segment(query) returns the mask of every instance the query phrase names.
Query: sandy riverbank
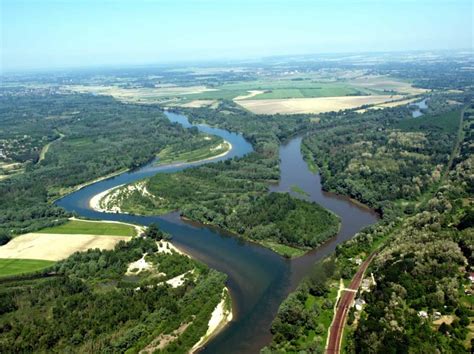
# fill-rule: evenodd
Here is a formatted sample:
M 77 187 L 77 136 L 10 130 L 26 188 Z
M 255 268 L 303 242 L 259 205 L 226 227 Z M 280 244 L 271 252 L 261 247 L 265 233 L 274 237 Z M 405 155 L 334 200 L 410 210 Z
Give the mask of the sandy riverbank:
M 96 211 L 101 212 L 110 213 L 117 212 L 121 212 L 121 211 L 118 207 L 118 210 L 113 210 L 105 208 L 102 208 L 100 205 L 101 200 L 107 196 L 110 193 L 116 189 L 117 189 L 123 186 L 125 184 L 122 184 L 117 186 L 113 187 L 95 195 L 89 200 L 89 204 L 90 208 Z
M 191 349 L 188 353 L 195 353 L 199 349 L 203 347 L 208 341 L 214 337 L 219 333 L 225 328 L 227 324 L 231 322 L 233 318 L 232 308 L 228 309 L 226 303 L 227 299 L 231 300 L 229 290 L 225 287 L 222 293 L 222 298 L 221 300 L 212 313 L 208 325 L 208 329 L 206 333 Z
M 224 139 L 223 144 L 224 144 L 228 145 L 228 149 L 222 153 L 205 159 L 199 160 L 190 163 L 199 162 L 207 161 L 211 160 L 225 156 L 231 151 L 233 147 L 231 143 L 229 141 L 225 140 Z
M 229 141 L 225 140 L 222 143 L 228 145 L 228 149 L 222 153 L 217 155 L 212 156 L 207 158 L 193 161 L 183 162 L 179 162 L 165 163 L 162 165 L 157 164 L 160 166 L 171 166 L 176 167 L 181 166 L 187 164 L 191 164 L 203 162 L 212 160 L 225 156 L 232 150 L 233 146 Z
M 106 208 L 101 207 L 101 200 L 115 190 L 125 185 L 123 184 L 113 187 L 95 195 L 89 200 L 89 207 L 94 210 L 100 212 L 111 213 L 115 213 L 117 212 L 122 213 L 126 213 L 121 210 L 118 206 L 112 209 Z M 179 163 L 169 164 L 169 166 L 180 166 L 189 163 L 198 163 L 213 160 L 225 156 L 231 151 L 233 147 L 231 143 L 226 140 L 222 143 L 228 145 L 228 149 L 220 154 L 209 157 L 208 158 L 190 162 L 183 162 Z

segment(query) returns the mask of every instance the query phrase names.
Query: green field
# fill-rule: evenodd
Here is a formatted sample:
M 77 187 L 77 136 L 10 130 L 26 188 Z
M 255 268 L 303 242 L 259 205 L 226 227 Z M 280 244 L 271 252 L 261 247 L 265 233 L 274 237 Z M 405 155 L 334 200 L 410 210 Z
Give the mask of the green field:
M 305 254 L 307 252 L 304 250 L 300 249 L 268 240 L 261 240 L 257 242 L 259 243 L 265 247 L 269 248 L 273 251 L 287 258 L 294 258 L 299 257 Z
M 56 262 L 43 260 L 21 259 L 0 259 L 0 277 L 16 275 L 37 271 L 45 268 L 55 263 Z
M 182 95 L 178 95 L 190 99 L 233 99 L 238 96 L 247 95 L 249 90 L 261 90 L 266 92 L 247 99 L 275 99 L 298 98 L 331 97 L 336 96 L 359 95 L 384 94 L 381 90 L 363 88 L 354 86 L 347 82 L 322 82 L 311 80 L 299 80 L 283 79 L 281 80 L 269 79 L 267 80 L 243 81 L 241 82 L 226 84 L 216 87 L 217 91 L 202 92 L 198 94 Z
M 136 236 L 136 230 L 133 226 L 129 225 L 116 223 L 96 222 L 91 222 L 72 220 L 64 224 L 40 230 L 39 233 L 71 234 L 80 234 L 103 235 L 128 236 Z
M 203 99 L 207 100 L 216 99 L 227 99 L 231 100 L 238 96 L 247 94 L 247 91 L 245 89 L 237 90 L 230 89 L 226 89 L 222 87 L 217 87 L 218 91 L 211 91 L 194 94 L 184 95 L 181 96 L 190 99 Z
M 166 148 L 161 151 L 157 156 L 159 158 L 158 165 L 165 164 L 180 162 L 192 162 L 214 157 L 223 153 L 227 151 L 229 145 L 225 144 L 221 145 L 224 141 L 221 139 L 213 139 L 219 142 L 209 146 L 200 147 L 194 150 L 188 151 L 178 151 L 172 146 Z

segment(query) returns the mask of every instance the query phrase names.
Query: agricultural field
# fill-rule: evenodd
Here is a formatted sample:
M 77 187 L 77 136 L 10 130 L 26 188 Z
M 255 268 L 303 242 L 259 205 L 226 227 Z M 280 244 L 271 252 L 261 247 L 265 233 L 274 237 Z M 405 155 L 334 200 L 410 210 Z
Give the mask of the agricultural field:
M 85 85 L 70 85 L 66 86 L 63 86 L 63 89 L 79 93 L 90 93 L 98 95 L 106 95 L 111 96 L 122 102 L 135 103 L 158 103 L 169 100 L 169 99 L 177 96 L 199 94 L 210 91 L 214 91 L 214 89 L 203 87 L 205 86 L 179 86 L 169 85 L 162 87 L 157 87 L 151 88 L 147 87 L 139 88 L 125 88 L 117 86 Z
M 275 99 L 257 100 L 249 100 L 237 101 L 241 106 L 255 114 L 283 114 L 322 113 L 356 108 L 366 105 L 375 105 L 401 99 L 403 96 L 395 95 L 375 95 L 371 96 L 352 96 L 330 97 L 308 98 Z
M 290 78 L 277 76 L 259 80 L 228 83 L 214 87 L 214 91 L 203 92 L 195 94 L 186 95 L 187 98 L 200 99 L 232 99 L 236 100 L 253 99 L 275 99 L 298 98 L 332 97 L 362 95 L 401 94 L 420 94 L 427 91 L 422 89 L 413 88 L 411 84 L 407 82 L 388 78 L 384 76 L 363 76 L 359 78 L 343 78 L 335 76 L 330 79 L 313 78 L 311 74 L 306 75 L 291 77 Z
M 401 80 L 396 80 L 392 78 L 385 76 L 372 75 L 362 76 L 363 77 L 356 78 L 350 81 L 352 86 L 357 88 L 361 88 L 367 90 L 372 90 L 385 92 L 390 91 L 402 94 L 416 95 L 425 93 L 430 91 L 426 89 L 413 87 L 413 86 L 410 82 Z
M 242 73 L 242 80 L 236 73 L 234 79 L 214 82 L 215 77 L 211 76 L 207 79 L 195 73 L 185 81 L 185 85 L 163 84 L 157 84 L 153 87 L 128 87 L 124 85 L 74 85 L 62 86 L 63 90 L 112 96 L 118 100 L 130 103 L 155 103 L 170 107 L 198 108 L 203 107 L 216 108 L 220 100 L 233 100 L 252 112 L 259 114 L 275 114 L 320 113 L 355 108 L 365 105 L 382 104 L 393 100 L 380 98 L 385 96 L 402 98 L 425 93 L 429 90 L 413 87 L 409 80 L 401 80 L 385 75 L 368 75 L 366 71 L 360 70 L 322 70 L 301 73 L 295 72 L 277 72 L 270 75 L 253 72 L 254 80 L 245 80 L 247 73 Z M 306 100 L 317 98 L 329 98 L 329 101 L 323 100 Z
M 68 234 L 46 233 L 28 233 L 30 234 L 21 235 L 14 238 L 8 243 L 0 247 L 0 259 L 36 259 L 56 261 L 66 258 L 76 252 L 82 252 L 91 249 L 113 249 L 118 242 L 123 241 L 127 241 L 131 238 L 127 236 L 95 235 L 91 234 Z
M 133 225 L 111 222 L 104 222 L 73 220 L 61 225 L 43 229 L 37 232 L 39 233 L 52 234 L 82 234 L 101 235 L 124 236 L 132 237 L 137 235 L 137 227 Z
M 9 262 L 5 261 L 14 259 L 58 261 L 65 258 L 74 253 L 96 248 L 101 249 L 113 249 L 118 242 L 129 240 L 138 233 L 138 227 L 131 225 L 109 222 L 101 222 L 72 220 L 61 225 L 43 229 L 38 232 L 21 235 L 14 238 L 5 245 L 0 247 L 0 260 L 7 263 L 6 267 L 11 271 L 15 271 L 15 264 L 8 266 Z M 31 266 L 29 262 L 26 262 L 27 266 Z
M 24 274 L 34 272 L 48 267 L 55 263 L 54 261 L 41 260 L 31 259 L 0 259 L 0 277 L 10 276 L 15 275 Z

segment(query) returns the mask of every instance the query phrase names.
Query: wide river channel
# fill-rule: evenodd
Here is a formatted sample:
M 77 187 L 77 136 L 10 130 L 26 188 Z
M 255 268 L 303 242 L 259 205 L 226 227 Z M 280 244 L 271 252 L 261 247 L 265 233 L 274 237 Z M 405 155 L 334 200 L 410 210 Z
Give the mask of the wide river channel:
M 202 351 L 204 353 L 256 353 L 271 340 L 270 327 L 280 304 L 308 272 L 315 262 L 332 253 L 337 245 L 351 238 L 361 229 L 377 221 L 377 215 L 369 209 L 357 205 L 346 198 L 322 191 L 320 176 L 309 171 L 300 151 L 302 137 L 296 137 L 280 147 L 281 177 L 279 184 L 270 187 L 270 191 L 288 192 L 297 197 L 316 202 L 337 214 L 341 219 L 342 224 L 339 234 L 317 249 L 297 259 L 288 260 L 261 246 L 235 237 L 217 229 L 181 220 L 178 213 L 162 216 L 141 216 L 117 213 L 103 213 L 92 210 L 89 206 L 89 200 L 95 195 L 108 189 L 126 183 L 130 183 L 160 173 L 169 173 L 204 164 L 242 156 L 252 151 L 252 146 L 239 134 L 199 124 L 191 125 L 185 116 L 176 113 L 166 112 L 168 119 L 188 127 L 196 126 L 200 131 L 219 136 L 232 143 L 232 150 L 225 156 L 206 161 L 176 165 L 156 166 L 152 163 L 135 170 L 87 186 L 57 201 L 57 205 L 84 217 L 106 220 L 113 220 L 145 225 L 155 222 L 165 231 L 172 235 L 174 245 L 213 268 L 228 275 L 227 285 L 230 290 L 233 303 L 234 319 L 219 335 L 212 339 Z M 292 185 L 297 185 L 306 192 L 307 196 L 291 192 Z

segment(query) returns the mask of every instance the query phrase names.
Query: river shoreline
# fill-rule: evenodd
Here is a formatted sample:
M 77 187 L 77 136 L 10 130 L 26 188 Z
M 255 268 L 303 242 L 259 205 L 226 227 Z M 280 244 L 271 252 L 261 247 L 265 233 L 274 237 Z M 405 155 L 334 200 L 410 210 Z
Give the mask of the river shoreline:
M 185 165 L 191 163 L 200 163 L 208 161 L 211 161 L 218 158 L 223 157 L 230 153 L 233 147 L 231 143 L 228 141 L 224 140 L 223 143 L 227 145 L 228 149 L 220 154 L 212 156 L 202 159 L 191 161 L 179 161 L 170 163 L 166 163 L 160 164 L 158 159 L 156 166 L 161 166 L 176 167 Z
M 98 212 L 109 213 L 122 213 L 127 214 L 127 212 L 122 211 L 118 206 L 118 210 L 114 210 L 106 208 L 102 208 L 100 205 L 101 200 L 114 190 L 124 186 L 126 184 L 120 184 L 122 185 L 115 186 L 99 193 L 93 196 L 89 201 L 89 207 L 93 210 Z M 209 157 L 204 159 L 193 161 L 183 162 L 179 162 L 167 164 L 159 165 L 157 166 L 176 167 L 183 166 L 190 163 L 201 163 L 224 157 L 230 153 L 233 149 L 233 145 L 224 139 L 224 143 L 229 147 L 226 151 L 220 154 Z M 78 186 L 75 190 L 81 189 L 89 185 L 115 176 L 129 171 L 130 170 L 126 170 L 119 173 L 115 173 L 112 175 L 108 175 L 89 182 L 83 184 Z
M 189 353 L 196 353 L 200 351 L 207 343 L 224 330 L 227 325 L 231 322 L 234 317 L 232 305 L 232 300 L 229 289 L 226 287 L 224 287 L 222 295 L 221 300 L 215 308 L 212 314 L 208 324 L 208 329 L 205 335 L 201 337 L 199 341 L 192 347 Z M 230 302 L 230 309 L 227 309 L 227 300 L 231 301 Z

